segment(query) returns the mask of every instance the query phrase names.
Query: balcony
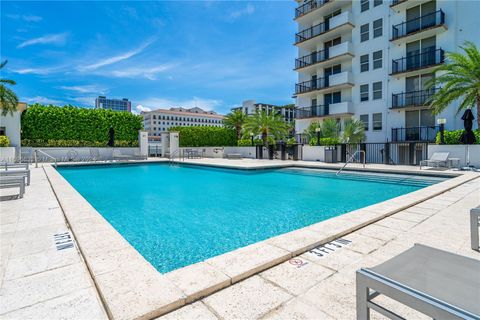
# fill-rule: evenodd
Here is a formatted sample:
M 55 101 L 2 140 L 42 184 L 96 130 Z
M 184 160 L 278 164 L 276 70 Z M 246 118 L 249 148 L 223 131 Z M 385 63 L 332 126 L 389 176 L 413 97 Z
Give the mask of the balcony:
M 350 42 L 344 42 L 340 44 L 321 51 L 311 53 L 312 54 L 301 57 L 295 60 L 295 70 L 305 68 L 312 66 L 316 66 L 323 65 L 327 62 L 331 62 L 333 64 L 339 62 L 340 58 L 348 56 L 353 57 L 353 51 L 352 46 Z
M 407 41 L 409 42 L 417 40 L 421 38 L 429 37 L 437 34 L 442 31 L 446 30 L 445 21 L 445 15 L 442 10 L 438 10 L 438 11 L 428 14 L 422 16 L 399 24 L 392 27 L 392 36 L 391 41 L 395 42 L 402 41 Z
M 307 81 L 296 84 L 295 91 L 295 95 L 303 94 L 316 91 L 320 91 L 325 92 L 334 90 L 353 86 L 352 74 L 347 71 L 336 74 L 331 75 L 325 78 L 319 78 L 312 80 Z
M 332 115 L 349 114 L 353 113 L 353 107 L 351 102 L 340 102 L 338 103 L 334 103 L 327 105 L 318 105 L 307 107 L 300 108 L 296 109 L 296 118 L 301 119 L 321 117 Z
M 390 4 L 390 7 L 394 10 L 398 12 L 401 12 L 412 7 L 431 1 L 432 0 L 392 0 Z
M 328 34 L 329 37 L 333 38 L 340 35 L 346 31 L 350 30 L 354 27 L 351 13 L 349 11 L 345 11 L 345 12 L 333 17 L 329 20 L 298 32 L 295 37 L 295 45 L 301 45 L 306 48 L 313 48 L 316 46 L 311 44 L 308 40 L 317 37 Z
M 431 47 L 424 50 L 420 53 L 407 55 L 408 56 L 392 61 L 392 71 L 391 75 L 403 74 L 415 72 L 421 70 L 429 69 L 443 63 L 445 59 L 444 50 Z
M 409 141 L 433 142 L 436 140 L 436 136 L 439 131 L 439 126 L 417 126 L 419 127 L 397 128 L 392 128 L 392 142 L 411 142 Z
M 332 0 L 311 0 L 295 9 L 295 19 L 305 15 L 314 10 L 321 7 Z
M 430 88 L 432 89 L 413 91 L 400 93 L 396 94 L 392 94 L 392 109 L 397 109 L 413 107 L 417 107 L 426 106 L 430 98 L 434 95 L 437 90 L 436 88 Z

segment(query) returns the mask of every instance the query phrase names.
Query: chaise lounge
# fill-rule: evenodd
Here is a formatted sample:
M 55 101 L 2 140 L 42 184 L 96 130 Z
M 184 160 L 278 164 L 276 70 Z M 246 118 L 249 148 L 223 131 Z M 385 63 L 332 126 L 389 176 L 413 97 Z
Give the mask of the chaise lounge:
M 434 152 L 430 159 L 420 161 L 420 171 L 422 168 L 422 166 L 431 166 L 436 168 L 443 164 L 444 167 L 447 167 L 448 162 L 449 152 Z
M 356 278 L 357 319 L 362 320 L 370 319 L 370 308 L 391 319 L 405 319 L 399 315 L 378 304 L 374 299 L 380 295 L 384 295 L 424 314 L 434 319 L 480 319 L 480 261 L 416 243 L 413 247 L 391 259 L 373 268 L 363 268 L 357 271 Z

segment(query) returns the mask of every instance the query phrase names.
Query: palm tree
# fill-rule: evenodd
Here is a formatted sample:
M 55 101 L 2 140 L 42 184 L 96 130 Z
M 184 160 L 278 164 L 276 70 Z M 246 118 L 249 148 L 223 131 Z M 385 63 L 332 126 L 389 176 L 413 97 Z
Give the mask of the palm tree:
M 465 53 L 450 52 L 446 54 L 447 60 L 445 64 L 437 68 L 434 72 L 445 72 L 427 83 L 427 88 L 431 88 L 439 86 L 441 87 L 429 100 L 429 104 L 435 114 L 439 114 L 455 101 L 460 100 L 457 113 L 463 110 L 477 106 L 477 123 L 480 128 L 480 50 L 471 42 L 467 41 L 463 46 L 459 46 Z
M 233 129 L 235 130 L 237 135 L 237 139 L 240 140 L 242 135 L 242 129 L 244 124 L 247 117 L 243 111 L 239 109 L 237 109 L 227 114 L 224 120 L 224 125 L 228 128 Z
M 321 124 L 321 129 L 320 134 L 322 138 L 331 138 L 338 139 L 340 133 L 340 129 L 339 125 L 335 119 L 331 118 L 326 118 Z
M 349 119 L 344 121 L 344 129 L 341 135 L 341 139 L 343 143 L 359 143 L 363 141 L 365 137 L 365 126 L 363 122 L 357 119 Z
M 252 116 L 247 117 L 243 128 L 246 132 L 251 133 L 255 135 L 261 135 L 262 140 L 264 145 L 267 145 L 268 136 L 272 135 L 276 138 L 283 138 L 287 135 L 288 131 L 288 125 L 280 114 L 273 112 L 269 114 L 265 111 L 261 111 L 257 110 Z
M 14 92 L 10 89 L 5 86 L 8 85 L 14 85 L 17 83 L 13 80 L 7 79 L 0 79 L 0 105 L 2 108 L 2 115 L 5 116 L 8 112 L 13 116 L 13 112 L 17 110 L 18 98 Z M 8 61 L 6 60 L 0 63 L 0 71 L 6 65 Z

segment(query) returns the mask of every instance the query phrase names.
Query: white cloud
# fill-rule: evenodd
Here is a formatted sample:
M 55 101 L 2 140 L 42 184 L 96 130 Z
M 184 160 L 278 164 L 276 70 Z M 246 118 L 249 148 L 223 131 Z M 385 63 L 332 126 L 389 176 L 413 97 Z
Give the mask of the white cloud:
M 199 107 L 205 110 L 214 110 L 222 105 L 223 102 L 221 100 L 213 99 L 209 99 L 194 97 L 192 99 L 180 100 L 171 99 L 165 98 L 158 98 L 154 97 L 141 100 L 139 104 L 143 108 L 147 108 L 151 110 L 160 109 L 167 109 L 173 107 L 181 107 L 188 108 Z
M 31 104 L 35 103 L 46 104 L 59 104 L 63 103 L 59 100 L 51 99 L 46 97 L 40 96 L 37 96 L 33 97 L 27 97 L 20 99 L 26 102 Z
M 21 69 L 14 69 L 10 71 L 20 74 L 28 74 L 47 75 L 58 71 L 58 68 L 25 68 Z
M 97 96 L 84 96 L 82 97 L 78 97 L 70 98 L 70 100 L 74 101 L 81 106 L 94 107 L 95 105 L 95 98 L 96 100 Z
M 92 64 L 84 66 L 78 69 L 82 71 L 95 70 L 101 67 L 107 66 L 121 61 L 126 60 L 140 53 L 147 47 L 154 42 L 152 41 L 154 40 L 149 40 L 141 45 L 139 48 L 130 51 L 119 55 L 103 59 L 96 62 Z
M 58 34 L 53 34 L 47 35 L 40 37 L 31 39 L 23 42 L 16 47 L 18 48 L 22 48 L 33 45 L 38 44 L 64 44 L 68 35 L 68 33 L 62 33 Z
M 155 80 L 158 73 L 161 73 L 172 68 L 175 64 L 164 64 L 153 67 L 138 67 L 128 68 L 119 70 L 115 70 L 106 73 L 110 75 L 116 77 L 129 78 L 144 77 L 150 80 Z
M 97 93 L 102 94 L 106 93 L 107 89 L 104 87 L 96 85 L 80 85 L 76 86 L 61 86 L 58 88 L 65 90 L 74 91 L 80 93 Z
M 247 4 L 245 7 L 245 8 L 235 11 L 230 12 L 230 13 L 227 17 L 228 20 L 233 21 L 245 15 L 250 15 L 254 13 L 255 11 L 255 7 L 251 4 Z
M 33 15 L 28 15 L 10 14 L 5 15 L 9 18 L 16 20 L 17 20 L 21 19 L 28 22 L 38 22 L 42 20 L 43 18 L 39 16 Z
M 152 111 L 152 109 L 147 107 L 143 107 L 142 105 L 137 105 L 134 111 L 133 109 L 133 112 L 140 114 L 142 112 L 147 112 Z

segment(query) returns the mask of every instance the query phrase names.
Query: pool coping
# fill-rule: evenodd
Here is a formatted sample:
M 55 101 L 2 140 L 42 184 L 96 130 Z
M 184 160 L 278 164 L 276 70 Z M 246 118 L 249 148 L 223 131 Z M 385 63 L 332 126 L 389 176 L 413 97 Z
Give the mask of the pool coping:
M 46 164 L 44 170 L 55 194 L 110 318 L 115 319 L 151 319 L 165 314 L 290 259 L 311 249 L 427 200 L 478 177 L 477 173 L 461 173 L 447 180 L 401 196 L 366 207 L 240 248 L 164 274 L 160 273 L 103 218 L 63 177 L 52 165 Z M 385 173 L 402 173 L 398 171 L 374 170 Z M 317 169 L 321 166 L 312 166 Z

